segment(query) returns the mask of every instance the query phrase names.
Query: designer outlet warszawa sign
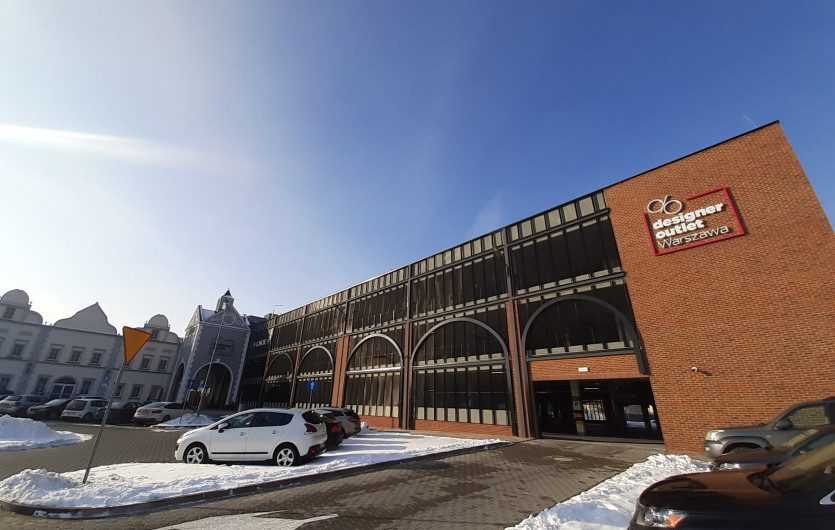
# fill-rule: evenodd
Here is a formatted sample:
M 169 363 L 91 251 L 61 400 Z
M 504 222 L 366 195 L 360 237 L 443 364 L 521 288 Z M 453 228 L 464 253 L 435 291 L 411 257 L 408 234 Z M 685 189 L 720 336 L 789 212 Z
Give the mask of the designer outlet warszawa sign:
M 654 255 L 661 255 L 670 253 L 745 235 L 745 232 L 727 188 L 722 187 L 680 200 L 672 196 L 652 199 L 647 203 L 644 218 Z

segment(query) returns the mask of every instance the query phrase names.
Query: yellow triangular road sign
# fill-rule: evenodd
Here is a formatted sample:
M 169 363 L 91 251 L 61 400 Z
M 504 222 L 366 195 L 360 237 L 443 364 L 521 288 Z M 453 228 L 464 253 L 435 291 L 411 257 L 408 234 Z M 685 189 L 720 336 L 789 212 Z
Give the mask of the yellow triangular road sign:
M 129 365 L 134 357 L 151 338 L 151 334 L 146 332 L 125 326 L 123 328 L 123 336 L 125 359 L 125 364 Z

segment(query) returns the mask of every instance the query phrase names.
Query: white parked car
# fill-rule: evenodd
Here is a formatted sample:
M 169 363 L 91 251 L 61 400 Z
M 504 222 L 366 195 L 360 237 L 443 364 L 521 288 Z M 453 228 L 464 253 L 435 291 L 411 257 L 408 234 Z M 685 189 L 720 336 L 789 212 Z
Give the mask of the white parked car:
M 101 398 L 78 398 L 71 401 L 61 414 L 61 420 L 74 420 L 91 421 L 99 408 L 107 406 L 108 402 Z
M 183 415 L 183 403 L 169 402 L 155 402 L 139 407 L 134 414 L 134 422 L 141 424 L 152 424 L 166 422 L 172 419 L 177 418 Z
M 210 425 L 187 432 L 178 439 L 175 454 L 176 460 L 194 464 L 205 463 L 210 460 L 223 461 L 260 461 L 271 460 L 280 466 L 291 466 L 314 457 L 324 452 L 327 436 L 325 424 L 315 412 L 302 409 L 281 409 L 263 408 L 244 411 L 227 417 Z

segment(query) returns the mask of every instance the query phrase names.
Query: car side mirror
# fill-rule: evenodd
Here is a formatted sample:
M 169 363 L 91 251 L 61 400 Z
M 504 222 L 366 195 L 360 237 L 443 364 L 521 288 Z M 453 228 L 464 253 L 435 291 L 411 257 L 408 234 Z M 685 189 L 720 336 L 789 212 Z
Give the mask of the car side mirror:
M 793 424 L 791 420 L 787 418 L 784 418 L 777 421 L 774 426 L 774 430 L 787 430 L 792 428 Z
M 218 433 L 222 433 L 228 427 L 228 423 L 225 422 L 219 425 L 218 426 Z

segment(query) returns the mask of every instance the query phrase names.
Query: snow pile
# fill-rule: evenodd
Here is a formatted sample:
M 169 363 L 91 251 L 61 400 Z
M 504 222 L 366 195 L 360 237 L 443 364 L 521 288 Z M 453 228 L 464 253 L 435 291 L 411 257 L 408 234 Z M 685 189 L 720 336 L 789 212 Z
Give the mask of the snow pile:
M 16 418 L 5 415 L 0 417 L 0 451 L 20 450 L 36 448 L 51 447 L 78 443 L 90 439 L 90 435 L 61 431 L 54 431 L 42 422 L 26 418 Z
M 211 424 L 218 420 L 203 414 L 188 413 L 181 416 L 181 417 L 170 420 L 167 422 L 157 424 L 156 427 L 171 428 L 176 428 L 185 427 L 192 428 L 206 426 Z
M 221 490 L 357 467 L 496 443 L 501 440 L 479 440 L 417 435 L 404 433 L 368 431 L 345 440 L 337 450 L 328 452 L 303 465 L 292 467 L 256 464 L 242 465 L 228 465 L 168 463 L 135 463 L 111 465 L 93 468 L 87 484 L 81 484 L 83 470 L 58 474 L 42 470 L 27 470 L 0 482 L 0 501 L 39 506 L 69 508 L 121 506 L 204 492 Z
M 651 455 L 646 461 L 634 465 L 625 471 L 576 496 L 543 511 L 538 515 L 529 517 L 517 525 L 514 529 L 535 530 L 555 529 L 566 530 L 614 530 L 628 527 L 639 495 L 651 484 L 674 475 L 708 471 L 708 465 L 685 455 Z

